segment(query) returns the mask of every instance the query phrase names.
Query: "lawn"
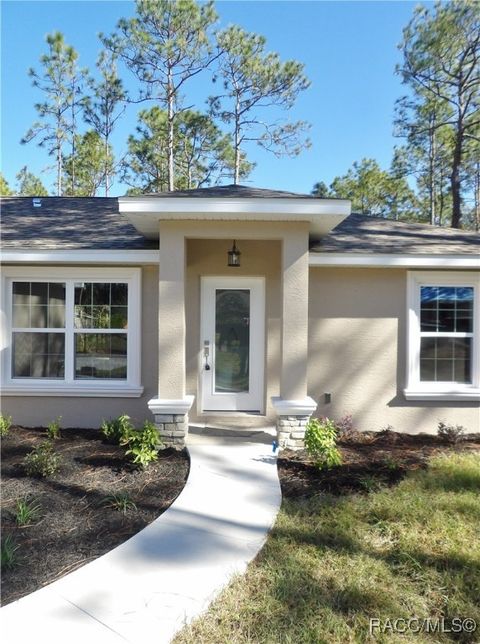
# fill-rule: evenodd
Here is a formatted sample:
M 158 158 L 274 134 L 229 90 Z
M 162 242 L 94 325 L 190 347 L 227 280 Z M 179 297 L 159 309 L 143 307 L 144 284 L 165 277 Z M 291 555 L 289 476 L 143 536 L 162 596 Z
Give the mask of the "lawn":
M 340 644 L 364 642 L 480 642 L 480 451 L 472 447 L 471 452 L 464 448 L 435 450 L 425 456 L 425 463 L 410 469 L 399 482 L 380 477 L 376 484 L 364 485 L 363 491 L 348 489 L 329 492 L 304 482 L 301 494 L 288 494 L 289 486 L 284 487 L 284 500 L 276 524 L 263 549 L 245 573 L 226 588 L 204 616 L 182 631 L 174 640 L 175 644 L 255 643 L 282 644 Z M 473 618 L 479 626 L 477 634 L 431 633 L 426 632 L 399 634 L 390 632 L 369 634 L 369 619 L 445 618 L 447 628 L 451 618 Z M 383 473 L 395 470 L 395 464 L 388 460 L 383 462 Z M 284 484 L 290 470 L 283 467 L 280 474 Z

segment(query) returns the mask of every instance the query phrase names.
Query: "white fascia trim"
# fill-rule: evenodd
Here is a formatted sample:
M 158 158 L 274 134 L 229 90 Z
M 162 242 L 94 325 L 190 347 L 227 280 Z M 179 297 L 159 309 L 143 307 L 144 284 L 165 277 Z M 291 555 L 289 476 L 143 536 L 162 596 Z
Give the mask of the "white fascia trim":
M 2 264 L 21 263 L 96 264 L 119 264 L 123 265 L 134 264 L 158 264 L 160 255 L 160 250 L 116 250 L 100 249 L 90 250 L 86 249 L 58 250 L 43 250 L 21 249 L 19 250 L 3 250 L 0 254 L 0 260 Z
M 427 268 L 456 269 L 475 268 L 480 269 L 480 257 L 473 255 L 469 256 L 459 255 L 416 255 L 412 254 L 406 255 L 376 254 L 375 255 L 343 253 L 320 253 L 310 252 L 309 257 L 309 265 L 321 267 L 335 266 L 340 267 L 375 267 L 379 268 L 383 267 L 388 268 Z
M 148 409 L 155 415 L 171 414 L 182 415 L 188 413 L 194 401 L 195 395 L 187 395 L 182 399 L 170 399 L 154 398 L 148 401 Z
M 179 219 L 181 214 L 188 219 L 190 215 L 196 214 L 204 219 L 219 218 L 218 215 L 233 214 L 256 215 L 260 214 L 285 215 L 291 215 L 295 218 L 305 215 L 316 215 L 323 214 L 347 216 L 351 213 L 351 201 L 347 200 L 327 199 L 318 199 L 274 198 L 270 199 L 258 198 L 244 198 L 240 199 L 228 198 L 199 198 L 169 197 L 122 197 L 118 198 L 120 212 L 127 213 L 146 213 L 159 215 L 158 219 Z
M 408 389 L 404 389 L 404 395 L 407 400 L 444 401 L 480 401 L 480 388 L 472 388 L 459 391 L 440 391 Z
M 25 384 L 25 386 L 17 385 L 19 386 L 10 385 L 1 388 L 0 393 L 3 396 L 41 396 L 64 397 L 106 397 L 117 398 L 115 397 L 129 398 L 140 397 L 145 389 L 141 386 L 137 387 L 131 386 L 122 386 L 116 385 L 113 387 L 99 385 L 81 386 L 58 386 L 54 385 L 50 386 L 37 386 L 29 384 Z
M 303 399 L 291 400 L 282 399 L 281 397 L 272 397 L 271 400 L 276 413 L 279 416 L 310 416 L 317 408 L 317 404 L 311 397 L 307 396 Z

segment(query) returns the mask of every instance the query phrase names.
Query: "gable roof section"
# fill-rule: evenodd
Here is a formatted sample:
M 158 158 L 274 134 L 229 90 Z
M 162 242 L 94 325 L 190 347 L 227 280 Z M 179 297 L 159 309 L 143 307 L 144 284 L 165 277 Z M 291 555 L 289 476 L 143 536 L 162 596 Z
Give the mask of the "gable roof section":
M 402 222 L 356 214 L 351 214 L 327 235 L 319 241 L 311 245 L 310 252 L 316 254 L 346 253 L 350 254 L 441 255 L 475 255 L 480 256 L 480 234 L 475 232 L 434 226 L 423 224 Z
M 308 199 L 316 199 L 313 195 L 304 194 L 285 191 L 257 188 L 241 185 L 230 184 L 230 185 L 184 190 L 178 190 L 171 192 L 152 193 L 143 196 L 159 197 L 164 198 L 255 198 L 253 199 L 262 198 L 270 199 L 281 198 Z
M 16 248 L 45 250 L 78 249 L 158 249 L 158 245 L 147 240 L 130 224 L 125 216 L 119 212 L 117 198 L 97 197 L 93 198 L 57 197 L 41 197 L 41 207 L 34 207 L 32 197 L 2 197 L 1 202 L 1 214 L 2 248 L 12 250 Z

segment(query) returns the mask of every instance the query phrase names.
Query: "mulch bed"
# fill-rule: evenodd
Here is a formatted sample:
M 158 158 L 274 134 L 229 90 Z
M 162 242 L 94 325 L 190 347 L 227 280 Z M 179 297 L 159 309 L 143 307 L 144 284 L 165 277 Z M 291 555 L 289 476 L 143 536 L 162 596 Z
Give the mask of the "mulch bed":
M 354 433 L 338 442 L 343 464 L 328 470 L 319 470 L 305 451 L 281 450 L 278 462 L 279 474 L 283 498 L 295 498 L 310 497 L 323 492 L 339 495 L 357 492 L 367 492 L 377 489 L 383 485 L 395 485 L 410 471 L 427 467 L 428 459 L 435 454 L 452 450 L 480 450 L 480 434 L 471 434 L 462 438 L 455 446 L 435 435 L 408 435 L 387 430 L 379 433 Z
M 169 507 L 184 487 L 189 468 L 187 451 L 162 450 L 158 459 L 143 471 L 133 467 L 124 456 L 124 448 L 103 442 L 99 430 L 63 429 L 61 438 L 55 441 L 55 448 L 62 458 L 59 472 L 48 478 L 27 477 L 23 464 L 24 456 L 47 437 L 44 428 L 11 427 L 9 435 L 2 440 L 2 542 L 9 534 L 19 547 L 17 553 L 20 562 L 11 569 L 2 571 L 2 605 L 7 604 L 55 580 L 114 548 L 150 523 Z M 15 522 L 16 501 L 28 496 L 42 507 L 39 521 L 30 526 L 20 527 Z M 136 506 L 125 513 L 106 504 L 106 496 L 127 494 Z

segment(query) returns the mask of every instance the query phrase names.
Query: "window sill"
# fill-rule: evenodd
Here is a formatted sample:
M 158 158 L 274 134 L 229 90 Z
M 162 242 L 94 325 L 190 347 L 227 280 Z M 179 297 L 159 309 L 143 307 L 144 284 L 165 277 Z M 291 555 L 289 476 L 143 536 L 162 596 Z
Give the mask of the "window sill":
M 456 401 L 480 401 L 480 388 L 472 387 L 459 390 L 450 391 L 446 390 L 436 390 L 408 389 L 404 389 L 404 395 L 407 400 Z
M 141 386 L 132 386 L 128 385 L 114 386 L 97 385 L 91 386 L 77 386 L 73 385 L 69 386 L 49 385 L 12 385 L 1 387 L 0 394 L 3 396 L 44 396 L 67 397 L 116 397 L 133 398 L 142 396 L 144 388 Z

